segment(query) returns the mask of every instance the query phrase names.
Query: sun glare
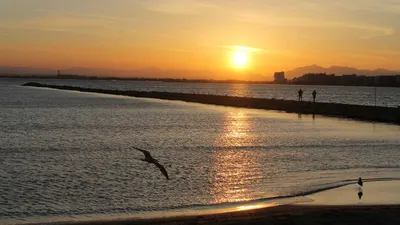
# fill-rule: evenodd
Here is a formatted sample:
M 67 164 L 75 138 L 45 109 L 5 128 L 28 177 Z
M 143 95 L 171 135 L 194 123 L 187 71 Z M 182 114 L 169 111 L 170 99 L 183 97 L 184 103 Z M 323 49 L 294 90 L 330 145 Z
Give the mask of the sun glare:
M 248 56 L 247 52 L 246 52 L 242 50 L 239 50 L 235 52 L 233 56 L 233 61 L 234 65 L 238 68 L 244 68 L 246 65 L 248 61 Z

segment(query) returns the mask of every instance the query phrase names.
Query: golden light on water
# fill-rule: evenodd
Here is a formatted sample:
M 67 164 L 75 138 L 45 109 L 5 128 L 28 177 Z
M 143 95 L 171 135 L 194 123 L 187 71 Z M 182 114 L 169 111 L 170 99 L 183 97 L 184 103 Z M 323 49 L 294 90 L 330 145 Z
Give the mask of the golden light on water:
M 252 197 L 248 194 L 251 193 L 248 188 L 253 185 L 254 179 L 258 179 L 261 175 L 258 169 L 259 165 L 256 156 L 247 150 L 244 150 L 239 147 L 246 145 L 252 145 L 252 136 L 248 133 L 251 129 L 251 124 L 248 120 L 249 118 L 245 113 L 238 111 L 228 113 L 225 115 L 223 131 L 219 137 L 213 143 L 221 149 L 213 151 L 212 173 L 211 173 L 209 178 L 213 188 L 212 192 L 214 203 L 231 202 L 235 202 L 252 200 Z
M 243 205 L 245 206 L 241 206 L 237 207 L 237 210 L 240 211 L 250 210 L 254 209 L 258 209 L 263 207 L 263 205 Z
M 274 203 L 264 204 L 249 205 L 245 205 L 237 207 L 238 212 L 239 211 L 243 211 L 257 209 L 266 208 L 275 206 L 279 205 L 277 203 L 273 202 Z
M 223 144 L 227 144 L 236 146 L 240 146 L 241 145 L 240 141 L 244 139 L 246 141 L 249 136 L 248 132 L 249 128 L 249 124 L 247 122 L 247 117 L 244 113 L 240 112 L 229 113 L 227 120 L 229 120 L 229 122 L 224 128 L 224 139 L 228 141 L 228 143 L 226 142 Z

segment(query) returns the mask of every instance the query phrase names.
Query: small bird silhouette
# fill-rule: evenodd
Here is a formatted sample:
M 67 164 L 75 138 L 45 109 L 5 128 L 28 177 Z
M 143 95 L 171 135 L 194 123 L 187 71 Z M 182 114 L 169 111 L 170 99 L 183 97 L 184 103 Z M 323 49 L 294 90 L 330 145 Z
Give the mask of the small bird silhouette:
M 358 182 L 359 185 L 362 186 L 363 186 L 363 182 L 361 178 L 362 177 L 359 177 Z
M 169 178 L 168 174 L 166 170 L 156 159 L 151 156 L 150 152 L 145 150 L 134 147 L 133 148 L 135 149 L 142 152 L 145 156 L 145 158 L 140 160 L 147 162 L 155 164 L 167 179 L 168 181 L 169 179 Z

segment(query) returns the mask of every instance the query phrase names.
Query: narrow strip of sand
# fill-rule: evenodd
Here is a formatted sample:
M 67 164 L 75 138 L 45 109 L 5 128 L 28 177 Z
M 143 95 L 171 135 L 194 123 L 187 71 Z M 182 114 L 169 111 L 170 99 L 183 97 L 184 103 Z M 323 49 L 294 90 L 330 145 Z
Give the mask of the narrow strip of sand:
M 170 100 L 177 100 L 182 101 L 216 105 L 238 107 L 259 109 L 276 110 L 293 113 L 316 114 L 329 116 L 344 117 L 362 120 L 386 122 L 391 123 L 400 124 L 400 108 L 380 107 L 331 103 L 306 102 L 300 101 L 269 99 L 258 98 L 240 97 L 213 95 L 165 92 L 158 92 L 132 91 L 110 90 L 70 86 L 52 85 L 30 82 L 22 85 L 26 86 L 76 91 L 128 96 L 146 98 L 152 98 Z

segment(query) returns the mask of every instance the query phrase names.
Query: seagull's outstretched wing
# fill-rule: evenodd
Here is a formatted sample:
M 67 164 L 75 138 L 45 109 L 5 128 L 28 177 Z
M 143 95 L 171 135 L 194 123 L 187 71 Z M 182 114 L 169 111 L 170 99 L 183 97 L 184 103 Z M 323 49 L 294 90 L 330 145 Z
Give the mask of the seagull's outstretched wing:
M 157 162 L 153 163 L 157 166 L 167 179 L 168 181 L 169 179 L 169 178 L 168 174 L 166 170 L 160 163 Z
M 147 161 L 147 162 L 155 164 L 167 179 L 169 180 L 169 177 L 167 172 L 165 168 L 160 164 L 159 163 L 158 161 L 151 156 L 150 152 L 139 148 L 133 147 L 135 149 L 142 152 L 144 154 Z
M 145 156 L 145 158 L 153 159 L 151 158 L 153 158 L 150 153 L 150 152 L 145 150 L 134 147 L 133 148 L 135 149 L 142 152 Z

